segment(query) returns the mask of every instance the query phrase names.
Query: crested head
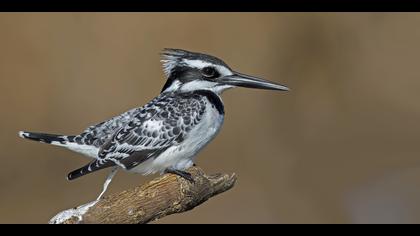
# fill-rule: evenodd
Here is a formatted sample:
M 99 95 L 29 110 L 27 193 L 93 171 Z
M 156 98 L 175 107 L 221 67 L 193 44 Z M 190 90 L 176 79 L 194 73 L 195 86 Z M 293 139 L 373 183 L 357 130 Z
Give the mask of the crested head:
M 231 69 L 223 60 L 211 55 L 179 49 L 171 49 L 167 48 L 161 53 L 164 73 L 168 79 L 162 91 L 178 91 L 185 92 L 200 89 L 204 89 L 217 90 L 229 88 L 233 86 L 216 86 L 215 79 L 218 77 L 234 74 Z
M 181 49 L 177 49 L 165 48 L 161 54 L 162 58 L 161 62 L 163 63 L 163 69 L 167 77 L 169 77 L 173 69 L 179 66 L 184 66 L 193 67 L 201 69 L 205 66 L 218 66 L 222 69 L 226 69 L 231 70 L 229 66 L 222 60 L 214 56 L 202 53 L 194 52 L 189 51 Z
M 244 87 L 277 90 L 287 90 L 286 87 L 275 83 L 239 73 L 232 70 L 223 60 L 211 55 L 179 49 L 164 49 L 162 53 L 161 52 L 163 67 L 167 80 L 161 92 L 189 92 L 199 90 L 209 90 L 217 94 L 219 94 L 228 89 L 239 86 Z

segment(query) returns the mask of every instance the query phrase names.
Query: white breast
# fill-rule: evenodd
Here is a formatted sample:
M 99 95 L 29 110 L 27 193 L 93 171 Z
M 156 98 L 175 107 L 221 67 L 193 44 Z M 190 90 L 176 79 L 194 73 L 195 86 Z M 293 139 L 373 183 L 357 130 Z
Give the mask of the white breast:
M 130 170 L 132 172 L 144 174 L 144 175 L 163 172 L 168 168 L 172 168 L 180 170 L 186 169 L 192 166 L 196 154 L 206 146 L 218 133 L 224 121 L 224 115 L 219 113 L 215 107 L 214 108 L 210 102 L 207 102 L 207 106 L 202 120 L 190 132 L 181 144 L 169 148 L 156 158 L 153 158 L 148 160 L 136 167 Z

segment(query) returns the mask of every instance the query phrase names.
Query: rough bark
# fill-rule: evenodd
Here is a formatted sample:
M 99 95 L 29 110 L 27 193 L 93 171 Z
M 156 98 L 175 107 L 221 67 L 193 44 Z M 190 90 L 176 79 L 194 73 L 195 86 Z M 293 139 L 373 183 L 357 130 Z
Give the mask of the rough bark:
M 147 223 L 165 216 L 190 210 L 216 195 L 231 189 L 234 185 L 237 179 L 235 174 L 222 174 L 206 175 L 199 167 L 191 167 L 188 171 L 194 177 L 194 183 L 172 174 L 166 174 L 151 181 L 141 186 L 115 194 L 110 195 L 96 202 L 89 203 L 79 207 L 61 212 L 50 221 L 50 223 L 70 224 L 99 223 L 109 224 L 114 223 L 132 224 Z

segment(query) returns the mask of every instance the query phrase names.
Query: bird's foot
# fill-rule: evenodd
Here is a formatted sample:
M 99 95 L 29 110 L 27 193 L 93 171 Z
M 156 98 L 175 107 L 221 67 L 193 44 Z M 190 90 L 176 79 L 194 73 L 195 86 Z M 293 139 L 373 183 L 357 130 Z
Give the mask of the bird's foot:
M 173 169 L 167 169 L 166 168 L 165 173 L 169 173 L 177 175 L 191 182 L 191 183 L 195 183 L 195 181 L 190 173 L 184 171 Z

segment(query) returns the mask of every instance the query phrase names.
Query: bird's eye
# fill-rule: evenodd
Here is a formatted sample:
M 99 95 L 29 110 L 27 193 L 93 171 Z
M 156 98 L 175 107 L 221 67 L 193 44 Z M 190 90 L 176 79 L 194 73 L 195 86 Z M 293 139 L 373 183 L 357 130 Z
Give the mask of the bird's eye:
M 206 67 L 202 69 L 202 74 L 206 77 L 212 78 L 216 76 L 217 74 L 217 70 L 216 72 L 215 68 L 211 67 Z

